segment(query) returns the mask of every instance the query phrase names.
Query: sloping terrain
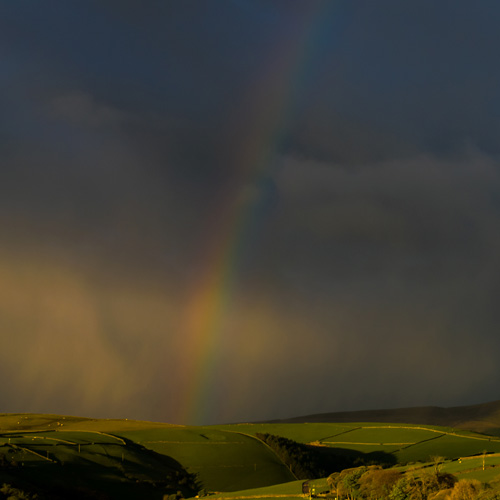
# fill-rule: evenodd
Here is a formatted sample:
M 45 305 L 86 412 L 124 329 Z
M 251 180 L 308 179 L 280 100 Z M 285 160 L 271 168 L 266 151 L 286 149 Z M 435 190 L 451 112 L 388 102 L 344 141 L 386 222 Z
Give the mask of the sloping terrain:
M 183 427 L 179 428 L 125 431 L 118 434 L 157 452 L 172 457 L 182 464 L 189 472 L 196 473 L 205 488 L 210 491 L 229 491 L 270 485 L 295 480 L 294 476 L 272 450 L 259 440 L 252 436 L 230 430 L 220 430 L 209 427 Z
M 421 468 L 432 465 L 433 456 L 441 456 L 445 461 L 443 467 L 467 477 L 495 478 L 500 471 L 500 437 L 459 429 L 460 425 L 445 427 L 419 423 L 391 423 L 379 419 L 410 420 L 438 415 L 444 421 L 463 425 L 474 422 L 483 429 L 494 424 L 497 404 L 491 404 L 463 407 L 456 411 L 415 412 L 411 409 L 371 412 L 355 412 L 358 418 L 379 418 L 378 422 L 343 421 L 336 422 L 239 424 L 197 427 L 114 419 L 92 419 L 56 415 L 12 414 L 0 415 L 0 484 L 7 483 L 39 495 L 39 499 L 87 498 L 112 499 L 163 499 L 164 495 L 174 495 L 180 492 L 186 497 L 193 497 L 201 490 L 226 497 L 237 497 L 241 491 L 247 490 L 243 496 L 252 497 L 252 491 L 259 488 L 269 489 L 269 497 L 296 497 L 300 493 L 291 464 L 274 449 L 256 437 L 268 433 L 302 443 L 317 454 L 322 475 L 354 466 L 373 463 Z M 482 470 L 482 457 L 486 457 L 486 470 Z M 340 418 L 354 417 L 352 413 L 343 413 Z
M 433 406 L 389 409 L 341 412 L 316 414 L 279 420 L 269 421 L 269 423 L 303 423 L 307 422 L 314 423 L 326 422 L 333 423 L 356 422 L 396 422 L 413 424 L 434 425 L 463 429 L 500 436 L 500 400 L 481 404 L 446 408 Z
M 367 463 L 373 461 L 387 465 L 430 461 L 432 456 L 438 455 L 448 459 L 457 459 L 461 457 L 485 453 L 500 453 L 500 438 L 455 428 L 415 424 L 369 423 L 356 422 L 343 424 L 319 423 L 241 424 L 222 426 L 217 426 L 218 429 L 236 429 L 247 434 L 268 433 L 276 434 L 299 442 L 308 444 L 326 452 L 325 448 L 329 448 L 331 456 L 344 457 L 354 462 Z M 343 463 L 340 459 L 337 463 Z
M 36 492 L 40 498 L 60 499 L 73 498 L 127 499 L 162 498 L 164 494 L 171 494 L 181 490 L 185 495 L 191 495 L 197 491 L 195 479 L 173 458 L 157 453 L 134 442 L 109 433 L 104 420 L 100 431 L 95 424 L 95 430 L 84 429 L 91 420 L 53 415 L 0 415 L 0 483 L 12 484 L 29 492 Z
M 56 498 L 53 489 L 64 491 L 61 498 L 93 498 L 99 491 L 99 498 L 162 498 L 166 494 L 181 492 L 190 497 L 200 489 L 207 491 L 228 491 L 272 485 L 295 480 L 295 477 L 271 449 L 255 437 L 231 431 L 223 431 L 208 427 L 192 427 L 126 420 L 104 420 L 54 415 L 7 414 L 0 416 L 0 482 L 28 485 L 28 491 L 47 492 L 49 498 Z

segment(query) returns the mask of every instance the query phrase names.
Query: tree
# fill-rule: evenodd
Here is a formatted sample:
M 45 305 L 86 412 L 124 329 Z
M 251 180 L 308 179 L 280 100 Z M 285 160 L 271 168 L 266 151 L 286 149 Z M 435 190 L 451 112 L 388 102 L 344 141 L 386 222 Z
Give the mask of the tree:
M 440 467 L 445 460 L 446 459 L 442 456 L 435 455 L 430 457 L 433 462 L 434 466 L 434 470 L 436 475 L 439 473 L 440 469 Z
M 336 494 L 337 487 L 338 481 L 340 474 L 339 472 L 334 472 L 328 476 L 327 481 L 329 488 L 331 493 Z
M 371 469 L 362 474 L 359 480 L 359 491 L 363 498 L 375 500 L 381 498 L 388 498 L 395 484 L 398 482 L 402 475 L 398 470 L 392 469 L 385 469 L 377 468 L 375 469 Z
M 351 500 L 358 498 L 360 485 L 359 480 L 368 468 L 364 466 L 357 468 L 349 469 L 342 471 L 339 477 L 339 482 L 338 486 L 340 486 L 339 491 L 341 494 L 347 496 L 348 499 Z
M 457 478 L 451 474 L 438 472 L 439 473 L 426 473 L 419 475 L 406 475 L 395 484 L 389 496 L 390 500 L 426 500 L 439 491 L 453 488 Z
M 12 485 L 4 483 L 2 487 L 0 488 L 0 492 L 3 498 L 10 500 L 33 500 L 39 497 L 37 494 L 32 495 L 14 487 Z
M 475 500 L 483 489 L 481 482 L 477 480 L 473 480 L 461 479 L 455 484 L 450 496 L 450 500 Z

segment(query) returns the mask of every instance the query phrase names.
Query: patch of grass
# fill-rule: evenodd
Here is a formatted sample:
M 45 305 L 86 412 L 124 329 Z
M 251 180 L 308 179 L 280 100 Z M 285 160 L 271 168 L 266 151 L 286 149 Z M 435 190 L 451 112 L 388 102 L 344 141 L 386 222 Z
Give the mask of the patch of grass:
M 254 435 L 258 433 L 266 434 L 264 433 L 279 435 L 298 442 L 307 443 L 323 440 L 344 433 L 357 427 L 357 424 L 340 424 L 318 423 L 290 424 L 283 423 L 281 424 L 237 424 L 212 426 L 216 429 Z
M 275 495 L 302 495 L 302 489 L 303 479 L 290 482 L 264 487 L 241 490 L 219 494 L 217 496 L 222 498 L 238 496 L 239 497 L 247 497 L 264 495 L 268 495 L 271 497 Z
M 23 415 L 22 425 L 18 416 L 0 420 L 4 424 L 0 433 L 0 481 L 19 486 L 28 485 L 28 491 L 40 493 L 40 498 L 125 498 L 136 499 L 160 497 L 164 494 L 175 493 L 180 490 L 191 495 L 197 488 L 193 479 L 175 459 L 158 453 L 132 441 L 101 430 L 62 430 L 59 424 L 56 431 L 53 424 L 63 418 L 55 416 L 40 417 L 36 414 L 32 420 Z M 78 424 L 78 419 L 74 419 L 73 428 Z
M 385 446 L 403 446 L 412 444 L 436 437 L 436 433 L 439 431 L 408 427 L 408 428 L 396 426 L 390 427 L 369 427 L 367 426 L 358 428 L 343 434 L 322 440 L 322 443 L 332 445 L 339 443 L 352 442 L 378 444 Z
M 280 498 L 280 500 L 303 498 L 302 490 L 303 480 L 299 480 L 286 483 L 269 486 L 265 487 L 242 490 L 232 492 L 222 493 L 208 497 L 208 500 L 214 500 L 218 498 L 226 500 L 233 498 L 253 498 L 258 497 L 264 500 L 267 498 L 272 499 Z M 327 491 L 329 488 L 326 478 L 320 478 L 308 481 L 311 489 L 315 489 L 316 493 Z
M 427 460 L 434 455 L 439 455 L 449 459 L 457 458 L 482 453 L 484 449 L 489 452 L 500 452 L 500 441 L 492 441 L 473 439 L 457 435 L 448 435 L 444 434 L 434 439 L 430 440 L 407 447 L 396 453 L 399 462 L 406 462 L 423 461 Z
M 492 452 L 500 451 L 500 439 L 480 434 L 447 427 L 416 425 L 396 423 L 368 423 L 359 423 L 331 424 L 325 423 L 303 424 L 288 423 L 268 424 L 239 424 L 213 427 L 229 431 L 236 430 L 251 434 L 263 431 L 289 438 L 302 443 L 313 443 L 332 447 L 364 453 L 382 452 L 394 454 L 400 463 L 427 461 L 431 455 L 439 455 L 449 458 L 455 458 L 480 453 L 485 450 Z
M 119 434 L 154 451 L 174 458 L 191 472 L 198 475 L 205 488 L 211 491 L 230 491 L 291 481 L 294 477 L 273 451 L 254 437 L 233 432 L 228 432 L 208 427 L 187 427 L 185 428 L 161 429 L 123 432 Z
M 218 496 L 249 496 L 253 494 L 288 495 L 292 498 L 301 493 L 301 481 L 292 481 L 295 477 L 271 449 L 254 436 L 258 433 L 270 433 L 302 443 L 315 445 L 315 450 L 331 458 L 332 467 L 344 468 L 357 461 L 364 463 L 396 460 L 400 463 L 425 462 L 435 454 L 451 459 L 487 452 L 500 452 L 500 440 L 480 434 L 443 427 L 404 424 L 358 423 L 310 423 L 242 424 L 197 427 L 128 420 L 102 420 L 56 415 L 0 414 L 0 480 L 16 485 L 16 481 L 31 481 L 43 489 L 53 484 L 62 490 L 68 485 L 86 492 L 82 498 L 92 498 L 90 490 L 102 492 L 103 498 L 156 498 L 161 493 L 178 491 L 184 468 L 191 473 L 196 473 L 206 491 L 227 492 Z M 482 472 L 482 457 L 462 460 L 462 464 L 447 460 L 441 470 L 454 473 L 461 478 L 474 478 L 487 482 L 500 473 L 500 457 L 486 457 L 487 468 Z M 78 497 L 67 493 L 66 497 Z
M 483 472 L 482 468 L 477 470 L 469 471 L 462 473 L 456 475 L 458 479 L 474 479 L 478 480 L 482 482 L 489 482 L 500 479 L 500 468 L 496 467 L 497 468 L 486 468 Z

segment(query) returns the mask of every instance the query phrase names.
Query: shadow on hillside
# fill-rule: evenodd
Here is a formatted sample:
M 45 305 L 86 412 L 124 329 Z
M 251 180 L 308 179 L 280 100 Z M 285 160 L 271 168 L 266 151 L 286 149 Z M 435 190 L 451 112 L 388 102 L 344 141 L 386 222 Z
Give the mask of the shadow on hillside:
M 320 462 L 322 468 L 329 474 L 333 472 L 337 472 L 347 468 L 355 467 L 365 465 L 379 465 L 383 467 L 389 467 L 397 464 L 397 458 L 392 454 L 381 451 L 377 451 L 366 453 L 350 449 L 340 448 L 332 448 L 324 446 L 318 446 L 308 445 Z
M 23 448 L 16 448 L 19 459 L 0 462 L 0 484 L 7 483 L 27 492 L 36 493 L 40 500 L 65 500 L 69 498 L 76 500 L 90 499 L 107 500 L 121 499 L 136 500 L 147 498 L 160 498 L 165 494 L 175 494 L 179 491 L 187 498 L 195 495 L 201 487 L 195 475 L 188 473 L 181 464 L 171 457 L 160 454 L 130 440 L 122 438 L 124 444 L 108 443 L 83 443 L 78 446 L 57 443 L 52 445 L 32 443 L 26 440 Z M 28 460 L 32 457 L 47 456 L 47 460 Z M 4 445 L 7 454 L 14 446 Z M 24 454 L 21 462 L 21 455 L 23 449 L 32 452 Z

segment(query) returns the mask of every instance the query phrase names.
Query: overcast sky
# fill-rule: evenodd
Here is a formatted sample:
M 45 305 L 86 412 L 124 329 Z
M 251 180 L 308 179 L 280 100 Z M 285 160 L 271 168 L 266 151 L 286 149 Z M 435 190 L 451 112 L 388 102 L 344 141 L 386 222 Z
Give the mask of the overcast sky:
M 189 423 L 211 423 L 269 419 L 332 411 L 426 405 L 454 406 L 498 399 L 500 252 L 500 6 L 497 1 L 433 0 L 142 0 L 0 0 L 0 412 L 44 412 Z

